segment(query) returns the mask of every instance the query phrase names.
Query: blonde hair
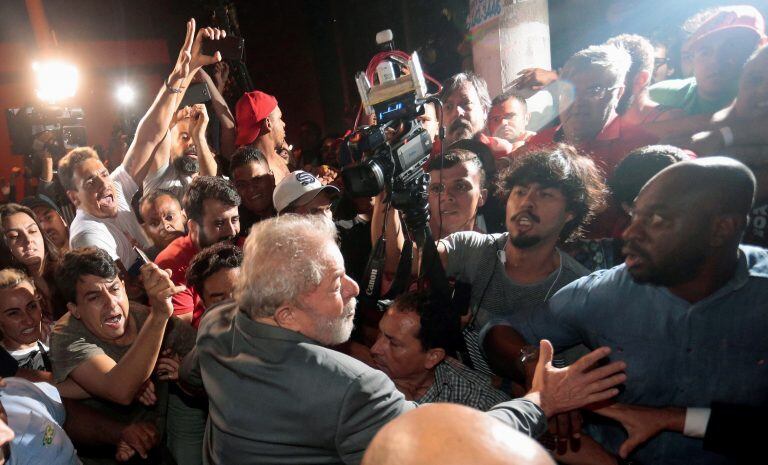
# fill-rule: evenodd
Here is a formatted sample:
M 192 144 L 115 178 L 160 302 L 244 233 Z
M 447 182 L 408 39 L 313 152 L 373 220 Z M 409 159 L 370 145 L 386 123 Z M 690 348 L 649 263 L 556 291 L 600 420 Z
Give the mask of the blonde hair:
M 31 285 L 34 290 L 35 286 L 33 279 L 24 272 L 15 268 L 8 268 L 0 270 L 0 290 L 11 289 L 16 287 L 25 282 Z
M 299 296 L 316 288 L 322 280 L 328 267 L 328 258 L 324 248 L 330 243 L 335 245 L 336 237 L 336 228 L 331 220 L 322 215 L 308 215 L 287 214 L 260 222 L 253 226 L 245 243 L 243 262 L 234 295 L 241 309 L 254 318 L 273 316 L 277 309 L 286 302 L 294 302 Z

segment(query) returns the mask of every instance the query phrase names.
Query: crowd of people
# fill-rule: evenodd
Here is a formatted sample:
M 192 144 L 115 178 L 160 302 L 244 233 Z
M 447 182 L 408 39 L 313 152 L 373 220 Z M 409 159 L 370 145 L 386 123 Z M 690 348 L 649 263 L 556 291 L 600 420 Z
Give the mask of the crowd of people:
M 43 133 L 34 147 L 44 169 L 34 195 L 0 205 L 0 456 L 10 463 L 327 464 L 714 464 L 739 463 L 759 448 L 768 401 L 768 187 L 768 52 L 764 19 L 755 7 L 739 5 L 706 10 L 687 23 L 690 33 L 682 48 L 683 74 L 673 80 L 659 54 L 672 52 L 638 35 L 622 34 L 573 54 L 560 70 L 524 69 L 506 91 L 491 99 L 484 79 L 466 70 L 447 79 L 417 118 L 432 142 L 421 206 L 429 213 L 427 242 L 417 240 L 410 213 L 396 209 L 387 190 L 374 197 L 353 197 L 341 179 L 340 139 L 306 121 L 296 148 L 288 144 L 279 99 L 260 90 L 247 91 L 231 106 L 222 95 L 222 56 L 204 54 L 202 43 L 226 38 L 226 32 L 190 21 L 176 61 L 121 156 L 106 161 L 91 147 L 76 147 L 54 162 Z M 535 91 L 552 93 L 558 116 L 546 126 L 534 128 L 525 96 Z M 209 104 L 179 105 L 192 82 L 207 82 L 212 98 Z

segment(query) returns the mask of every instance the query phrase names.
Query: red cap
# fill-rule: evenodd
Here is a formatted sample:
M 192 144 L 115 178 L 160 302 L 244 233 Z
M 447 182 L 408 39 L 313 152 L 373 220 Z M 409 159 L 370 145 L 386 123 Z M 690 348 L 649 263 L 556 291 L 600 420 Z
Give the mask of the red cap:
M 720 31 L 740 28 L 752 31 L 758 36 L 760 43 L 764 43 L 766 38 L 765 31 L 765 20 L 759 11 L 754 7 L 747 5 L 738 5 L 734 6 L 727 6 L 719 8 L 719 11 L 702 24 L 696 30 L 687 41 L 684 48 L 689 49 L 703 38 Z
M 244 94 L 238 101 L 236 105 L 236 125 L 237 127 L 236 146 L 246 145 L 252 143 L 259 135 L 262 121 L 277 107 L 277 102 L 276 98 L 268 94 L 258 91 L 252 91 Z

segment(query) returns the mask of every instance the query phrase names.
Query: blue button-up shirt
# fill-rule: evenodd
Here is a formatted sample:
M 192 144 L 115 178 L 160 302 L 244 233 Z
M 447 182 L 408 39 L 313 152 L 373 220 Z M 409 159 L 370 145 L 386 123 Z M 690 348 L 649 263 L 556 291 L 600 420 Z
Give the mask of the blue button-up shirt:
M 602 346 L 612 347 L 611 360 L 623 360 L 627 364 L 625 388 L 618 397 L 618 402 L 648 406 L 707 407 L 714 401 L 760 406 L 768 406 L 768 250 L 741 245 L 737 270 L 731 280 L 706 299 L 692 304 L 672 294 L 667 288 L 636 283 L 623 265 L 593 273 L 566 286 L 553 296 L 547 309 L 533 314 L 517 328 L 530 344 L 546 337 L 558 350 L 581 343 L 592 349 Z M 728 463 L 724 457 L 702 450 L 702 441 L 670 432 L 661 434 L 636 451 L 635 458 L 642 464 L 711 464 Z M 594 436 L 615 451 L 625 436 L 623 431 L 610 427 L 597 427 Z

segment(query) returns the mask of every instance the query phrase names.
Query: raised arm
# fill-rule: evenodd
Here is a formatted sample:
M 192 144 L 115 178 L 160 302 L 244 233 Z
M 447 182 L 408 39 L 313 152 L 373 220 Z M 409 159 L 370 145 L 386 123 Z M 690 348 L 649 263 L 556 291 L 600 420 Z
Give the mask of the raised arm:
M 209 118 L 205 104 L 196 104 L 190 108 L 189 115 L 191 123 L 190 128 L 190 135 L 196 147 L 199 161 L 199 174 L 202 176 L 216 176 L 218 168 L 215 158 L 209 147 L 206 136 L 206 131 L 208 124 Z
M 383 199 L 386 194 L 382 192 L 374 200 L 374 205 L 371 223 L 371 234 L 372 246 L 375 247 L 378 241 L 381 236 L 383 227 L 386 223 L 385 241 L 386 239 L 386 259 L 384 269 L 385 273 L 392 274 L 396 272 L 405 240 L 397 210 L 393 208 L 388 209 Z
M 127 353 L 118 362 L 104 354 L 93 357 L 78 366 L 70 375 L 73 380 L 91 394 L 126 406 L 131 403 L 144 382 L 151 374 L 158 356 L 168 320 L 173 312 L 171 296 L 184 290 L 184 286 L 177 286 L 170 280 L 170 272 L 162 270 L 151 262 L 142 267 L 141 273 L 152 310 Z
M 230 159 L 235 149 L 236 130 L 234 117 L 220 91 L 218 87 L 207 73 L 202 69 L 198 72 L 207 85 L 211 93 L 211 102 L 213 110 L 220 123 L 220 145 L 219 149 L 220 155 L 227 159 Z M 227 63 L 221 63 L 223 66 Z
M 123 162 L 124 168 L 132 177 L 137 184 L 141 184 L 149 170 L 149 159 L 166 136 L 176 109 L 193 75 L 203 66 L 215 63 L 221 60 L 221 56 L 218 51 L 213 57 L 202 54 L 202 43 L 204 39 L 220 39 L 227 35 L 222 31 L 211 28 L 202 28 L 195 38 L 195 20 L 191 19 L 187 24 L 186 37 L 173 70 L 160 90 L 151 106 L 138 125 L 135 138 L 128 151 Z M 163 155 L 162 151 L 157 151 L 159 155 Z

